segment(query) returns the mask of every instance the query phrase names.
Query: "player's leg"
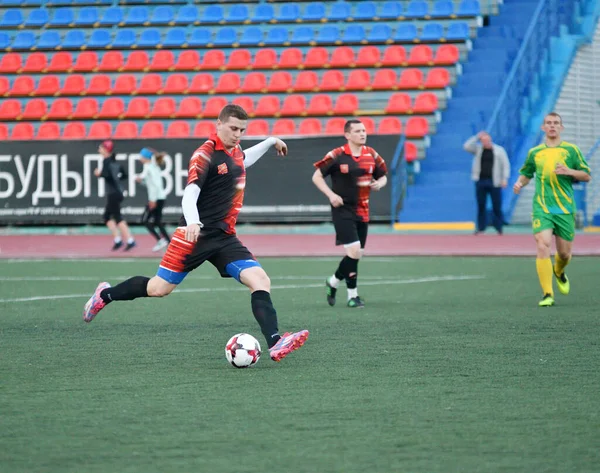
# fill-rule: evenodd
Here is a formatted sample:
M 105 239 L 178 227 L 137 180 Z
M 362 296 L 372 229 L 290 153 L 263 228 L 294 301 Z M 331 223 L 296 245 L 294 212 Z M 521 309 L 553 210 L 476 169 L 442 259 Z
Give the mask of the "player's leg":
M 147 204 L 142 215 L 141 222 L 147 229 L 150 234 L 158 241 L 161 239 L 156 230 L 153 223 L 153 210 Z
M 363 255 L 368 231 L 368 223 L 364 222 L 357 222 L 355 223 L 357 235 L 359 239 L 358 241 L 349 246 L 345 245 L 347 257 L 349 258 L 351 262 L 349 272 L 346 278 L 347 289 L 348 293 L 347 303 L 348 307 L 356 308 L 360 308 L 364 307 L 364 303 L 358 294 L 357 284 L 358 276 L 358 264 Z
M 170 238 L 162 221 L 162 214 L 165 201 L 163 200 L 158 200 L 155 207 L 153 211 L 153 217 L 154 223 L 159 230 L 161 238 L 157 244 L 158 248 L 154 251 L 157 251 L 167 246 L 170 241 Z
M 103 215 L 103 220 L 105 224 L 111 233 L 112 234 L 114 243 L 112 249 L 113 251 L 119 249 L 122 245 L 122 240 L 120 236 L 118 231 L 117 224 L 114 220 L 112 216 L 114 212 L 114 200 L 111 195 L 108 195 L 106 204 Z
M 493 224 L 498 234 L 502 234 L 503 230 L 504 217 L 502 211 L 502 188 L 492 186 L 490 190 L 492 204 L 493 216 Z
M 552 278 L 553 271 L 552 264 L 550 257 L 551 253 L 551 244 L 553 232 L 553 223 L 551 217 L 545 216 L 534 216 L 533 223 L 534 229 L 534 233 L 537 249 L 536 267 L 541 289 L 542 287 L 543 297 L 539 304 L 541 306 L 549 306 L 554 305 Z
M 476 233 L 480 233 L 485 231 L 487 224 L 486 219 L 487 190 L 484 182 L 479 181 L 475 183 L 476 192 L 477 210 L 477 228 Z
M 569 294 L 570 290 L 570 283 L 568 277 L 566 276 L 565 269 L 572 257 L 572 248 L 575 231 L 575 220 L 573 215 L 555 215 L 556 223 L 555 238 L 556 248 L 555 263 L 553 269 L 559 291 L 563 294 Z
M 326 279 L 326 295 L 328 304 L 331 306 L 335 305 L 337 290 L 341 281 L 346 279 L 351 272 L 356 273 L 357 262 L 349 254 L 356 256 L 359 254 L 360 242 L 356 226 L 356 222 L 352 219 L 339 218 L 334 214 L 333 222 L 336 234 L 336 245 L 344 245 L 346 255 L 342 258 L 336 270 L 333 275 Z M 354 246 L 358 247 L 358 251 L 353 249 Z

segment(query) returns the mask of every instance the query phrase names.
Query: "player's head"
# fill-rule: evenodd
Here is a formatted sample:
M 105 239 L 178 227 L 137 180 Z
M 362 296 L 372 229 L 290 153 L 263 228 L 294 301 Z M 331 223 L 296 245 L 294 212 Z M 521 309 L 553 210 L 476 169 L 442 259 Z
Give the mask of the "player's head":
M 553 139 L 556 138 L 560 138 L 561 133 L 564 128 L 561 117 L 558 113 L 554 112 L 550 112 L 544 117 L 544 121 L 541 128 L 545 133 L 547 138 Z
M 367 136 L 366 129 L 363 123 L 359 120 L 355 119 L 351 119 L 346 122 L 344 128 L 344 135 L 348 142 L 355 145 L 362 145 L 366 143 Z
M 492 148 L 493 143 L 492 142 L 491 136 L 486 132 L 482 132 L 479 137 L 481 143 L 484 148 Z
M 217 134 L 220 140 L 222 141 L 226 148 L 232 148 L 239 144 L 240 140 L 246 129 L 248 116 L 245 110 L 240 106 L 233 104 L 227 104 L 221 111 L 218 117 L 217 124 Z
M 104 158 L 108 158 L 109 157 L 113 154 L 114 148 L 114 144 L 112 140 L 104 140 L 99 146 L 98 151 Z

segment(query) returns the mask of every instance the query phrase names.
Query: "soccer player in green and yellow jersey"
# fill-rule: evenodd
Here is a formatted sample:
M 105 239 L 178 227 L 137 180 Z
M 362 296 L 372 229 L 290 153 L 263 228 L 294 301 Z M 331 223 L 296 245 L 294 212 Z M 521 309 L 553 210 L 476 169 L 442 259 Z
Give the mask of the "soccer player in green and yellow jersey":
M 537 254 L 536 267 L 540 283 L 544 295 L 538 306 L 546 307 L 554 305 L 552 273 L 556 276 L 559 291 L 563 294 L 569 294 L 570 284 L 564 270 L 571 258 L 573 241 L 575 232 L 575 217 L 576 209 L 572 185 L 573 181 L 587 182 L 591 180 L 589 167 L 577 146 L 561 140 L 561 132 L 564 128 L 559 114 L 552 112 L 545 116 L 542 129 L 545 133 L 545 142 L 529 151 L 526 161 L 520 171 L 520 175 L 513 188 L 515 194 L 519 194 L 522 187 L 528 184 L 535 174 L 535 190 L 532 219 L 533 231 L 537 246 Z M 557 252 L 553 266 L 551 260 L 551 240 L 554 233 Z

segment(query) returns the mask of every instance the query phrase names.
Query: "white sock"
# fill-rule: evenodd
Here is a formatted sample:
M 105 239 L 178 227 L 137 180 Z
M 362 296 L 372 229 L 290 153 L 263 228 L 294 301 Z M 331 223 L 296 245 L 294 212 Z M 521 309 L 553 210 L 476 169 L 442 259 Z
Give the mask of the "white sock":
M 133 237 L 130 237 L 128 240 L 128 244 L 131 244 L 135 242 L 133 241 L 135 241 Z
M 338 288 L 338 286 L 341 280 L 337 279 L 334 274 L 329 279 L 329 283 L 331 287 L 336 288 Z
M 117 244 L 122 242 L 120 241 L 122 241 L 120 237 L 115 237 L 114 239 L 114 243 Z
M 347 289 L 348 293 L 348 300 L 358 297 L 357 287 L 353 289 Z

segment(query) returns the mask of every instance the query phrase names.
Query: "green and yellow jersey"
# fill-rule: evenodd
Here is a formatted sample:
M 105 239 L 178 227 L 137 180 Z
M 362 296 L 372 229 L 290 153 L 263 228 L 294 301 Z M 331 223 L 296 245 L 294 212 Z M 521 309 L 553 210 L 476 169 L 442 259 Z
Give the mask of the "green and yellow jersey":
M 533 215 L 541 213 L 550 214 L 574 214 L 576 210 L 572 185 L 572 176 L 558 175 L 554 172 L 558 162 L 569 168 L 590 173 L 590 169 L 580 150 L 576 145 L 564 141 L 555 147 L 548 147 L 545 143 L 530 149 L 525 163 L 521 169 L 520 174 L 530 179 L 535 175 L 535 192 L 533 206 Z

